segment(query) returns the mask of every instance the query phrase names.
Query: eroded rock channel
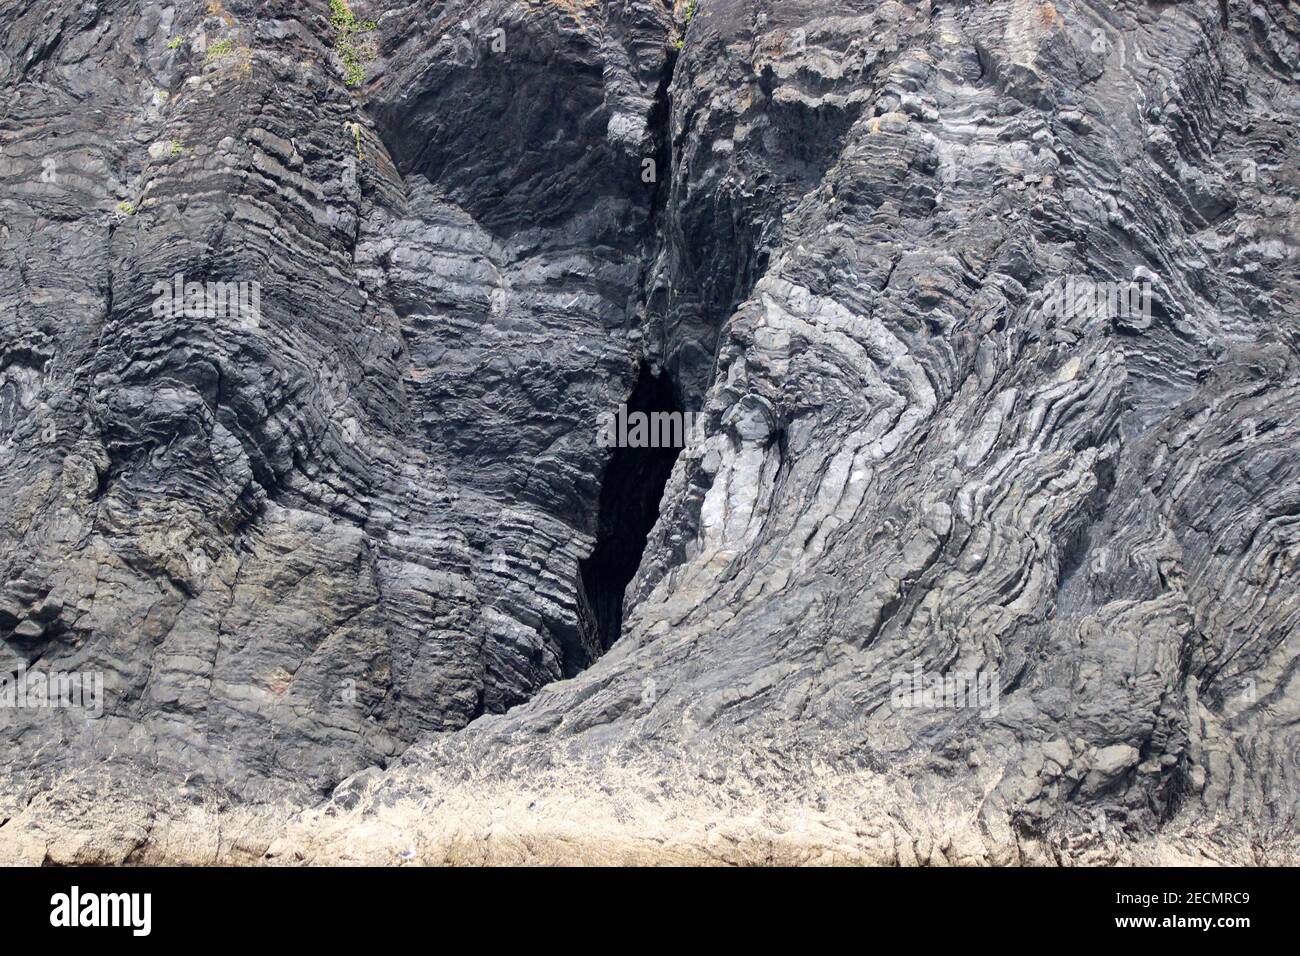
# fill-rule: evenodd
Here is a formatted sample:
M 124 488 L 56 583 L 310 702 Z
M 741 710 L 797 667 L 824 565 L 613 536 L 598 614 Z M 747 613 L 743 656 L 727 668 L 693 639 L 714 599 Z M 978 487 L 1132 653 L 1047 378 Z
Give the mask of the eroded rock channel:
M 656 427 L 664 415 L 679 417 L 685 413 L 666 374 L 656 375 L 643 365 L 636 386 L 623 407 L 626 416 L 641 417 L 644 436 L 632 435 L 635 445 L 613 443 L 600 494 L 595 547 L 590 557 L 580 562 L 584 626 L 593 655 L 609 650 L 621 632 L 625 590 L 638 570 L 649 535 L 659 515 L 663 493 L 674 464 L 685 444 L 684 427 L 678 426 L 678 434 Z M 565 676 L 573 676 L 595 657 L 565 657 Z M 660 431 L 664 431 L 666 441 L 660 442 Z

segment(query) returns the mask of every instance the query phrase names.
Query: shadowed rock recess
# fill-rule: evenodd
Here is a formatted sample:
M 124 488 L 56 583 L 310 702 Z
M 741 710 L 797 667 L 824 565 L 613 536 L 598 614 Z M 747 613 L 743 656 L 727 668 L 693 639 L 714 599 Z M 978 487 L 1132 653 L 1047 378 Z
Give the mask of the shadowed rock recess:
M 458 862 L 1295 862 L 1300 794 L 1300 89 L 1300 14 L 1285 2 L 1095 0 L 450 0 L 432 3 L 322 0 L 27 0 L 0 7 L 0 676 L 62 672 L 103 677 L 102 715 L 78 707 L 0 706 L 0 862 L 56 862 Z M 596 420 L 616 407 L 704 413 L 704 438 L 684 451 L 601 447 Z M 256 282 L 257 309 L 159 308 L 177 283 Z M 1140 283 L 1150 308 L 1060 308 L 1056 291 L 1068 282 Z M 993 687 L 973 707 L 932 690 L 965 674 Z

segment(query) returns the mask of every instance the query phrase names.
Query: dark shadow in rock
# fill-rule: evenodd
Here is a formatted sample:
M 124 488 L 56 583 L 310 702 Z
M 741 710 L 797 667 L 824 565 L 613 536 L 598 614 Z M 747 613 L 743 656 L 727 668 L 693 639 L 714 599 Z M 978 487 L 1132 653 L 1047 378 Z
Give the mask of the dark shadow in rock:
M 625 589 L 637 571 L 650 533 L 657 519 L 664 489 L 680 451 L 680 447 L 615 447 L 608 463 L 600 496 L 596 546 L 591 556 L 579 564 L 579 598 L 584 635 L 583 646 L 592 648 L 597 655 L 606 652 L 620 636 Z M 656 376 L 643 365 L 637 385 L 626 403 L 629 424 L 635 413 L 683 412 L 668 375 Z M 567 678 L 591 663 L 581 651 L 570 654 L 566 648 L 564 667 Z

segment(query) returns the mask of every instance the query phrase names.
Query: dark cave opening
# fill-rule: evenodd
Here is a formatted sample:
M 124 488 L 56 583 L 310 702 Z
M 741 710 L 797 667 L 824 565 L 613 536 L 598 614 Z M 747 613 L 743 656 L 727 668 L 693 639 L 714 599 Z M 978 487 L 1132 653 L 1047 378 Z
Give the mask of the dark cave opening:
M 608 650 L 620 636 L 625 589 L 639 567 L 649 534 L 656 522 L 664 490 L 681 447 L 614 447 L 607 465 L 599 499 L 595 550 L 579 566 L 579 602 L 582 607 L 583 645 L 590 650 L 585 654 L 566 654 L 564 664 L 566 678 L 579 671 L 593 659 Z M 643 365 L 636 386 L 626 402 L 627 413 L 684 412 L 669 375 L 656 375 Z

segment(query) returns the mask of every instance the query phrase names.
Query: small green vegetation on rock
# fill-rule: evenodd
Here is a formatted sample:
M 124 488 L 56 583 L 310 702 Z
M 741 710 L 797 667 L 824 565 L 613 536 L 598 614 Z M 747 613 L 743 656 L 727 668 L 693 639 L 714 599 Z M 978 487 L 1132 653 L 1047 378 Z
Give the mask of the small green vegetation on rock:
M 207 49 L 206 60 L 211 60 L 223 57 L 229 55 L 233 48 L 233 40 L 227 38 L 215 42 Z
M 184 37 L 180 36 L 177 36 L 170 39 L 166 45 L 168 49 L 175 50 L 179 48 L 183 42 Z
M 133 216 L 136 211 L 136 207 L 130 201 L 122 200 L 117 205 L 117 210 L 122 214 L 126 216 Z
M 378 27 L 374 21 L 358 21 L 345 0 L 330 0 L 331 24 L 335 32 L 335 48 L 342 61 L 345 83 L 350 87 L 358 86 L 366 79 L 362 61 L 375 56 L 374 42 L 364 37 Z

